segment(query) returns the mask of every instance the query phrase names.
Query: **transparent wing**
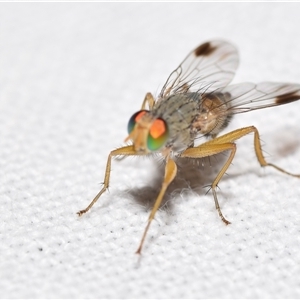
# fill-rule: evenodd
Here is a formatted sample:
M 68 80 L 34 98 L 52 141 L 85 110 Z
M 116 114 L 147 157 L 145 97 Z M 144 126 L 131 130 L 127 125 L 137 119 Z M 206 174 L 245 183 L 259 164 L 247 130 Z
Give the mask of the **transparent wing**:
M 242 113 L 250 111 L 284 104 L 299 100 L 300 98 L 300 84 L 279 83 L 273 82 L 263 82 L 258 84 L 248 83 L 244 83 L 232 85 L 226 87 L 218 90 L 213 93 L 220 92 L 225 95 L 227 110 L 227 114 L 231 114 Z
M 209 92 L 228 85 L 233 78 L 239 62 L 238 53 L 235 47 L 230 43 L 223 41 L 212 41 L 202 44 L 192 51 L 177 68 L 170 75 L 163 87 L 159 95 L 159 99 L 160 99 L 175 93 L 192 91 L 192 89 L 203 90 Z

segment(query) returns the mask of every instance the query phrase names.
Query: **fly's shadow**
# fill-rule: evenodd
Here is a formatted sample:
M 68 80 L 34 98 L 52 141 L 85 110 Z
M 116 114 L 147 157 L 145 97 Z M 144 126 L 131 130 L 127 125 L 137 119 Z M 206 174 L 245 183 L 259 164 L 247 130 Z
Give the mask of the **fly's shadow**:
M 165 194 L 162 202 L 160 208 L 164 210 L 166 209 L 171 213 L 174 211 L 176 202 L 184 200 L 187 198 L 189 194 L 195 194 L 200 197 L 205 195 L 210 190 L 210 186 L 225 162 L 228 156 L 228 153 L 222 153 L 220 154 L 200 159 L 180 158 L 176 158 L 176 162 L 178 170 L 175 178 L 168 188 Z M 165 164 L 161 161 L 153 158 L 154 170 L 149 179 L 148 177 L 147 185 L 140 187 L 135 187 L 126 190 L 126 193 L 147 211 L 151 210 L 154 204 L 162 186 L 163 179 L 165 168 Z M 225 175 L 223 179 L 227 178 Z

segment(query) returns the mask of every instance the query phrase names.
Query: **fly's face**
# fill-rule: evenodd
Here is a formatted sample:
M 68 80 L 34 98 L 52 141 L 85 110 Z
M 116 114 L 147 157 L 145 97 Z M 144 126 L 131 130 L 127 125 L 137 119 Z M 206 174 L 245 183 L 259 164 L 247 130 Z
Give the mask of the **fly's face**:
M 167 124 L 163 119 L 153 117 L 149 111 L 145 110 L 141 110 L 133 114 L 128 123 L 127 129 L 129 134 L 125 141 L 131 140 L 133 144 L 134 149 L 137 154 L 147 154 L 156 151 L 161 150 L 165 146 L 169 136 L 169 132 Z

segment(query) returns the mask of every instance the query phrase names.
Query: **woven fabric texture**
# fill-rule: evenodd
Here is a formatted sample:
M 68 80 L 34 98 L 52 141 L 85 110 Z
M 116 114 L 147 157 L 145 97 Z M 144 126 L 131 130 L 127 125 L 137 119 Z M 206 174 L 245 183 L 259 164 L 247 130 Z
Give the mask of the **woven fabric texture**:
M 0 211 L 0 298 L 300 298 L 300 179 L 282 174 L 271 168 L 261 169 L 255 157 L 252 134 L 238 141 L 236 157 L 219 185 L 218 195 L 223 214 L 233 223 L 225 227 L 216 212 L 212 195 L 205 186 L 209 185 L 225 160 L 224 154 L 209 158 L 198 165 L 182 161 L 175 181 L 168 190 L 163 207 L 158 211 L 147 236 L 141 258 L 135 254 L 156 196 L 160 189 L 163 172 L 163 162 L 157 157 L 132 157 L 113 161 L 110 188 L 87 214 L 79 218 L 75 213 L 86 207 L 100 189 L 109 152 L 123 144 L 130 115 L 139 110 L 146 92 L 158 93 L 170 73 L 194 47 L 207 40 L 222 39 L 232 42 L 240 52 L 240 63 L 234 82 L 282 81 L 300 83 L 300 31 L 300 3 L 0 3 Z M 235 116 L 224 132 L 253 124 L 259 129 L 266 159 L 293 173 L 300 173 L 300 102 Z

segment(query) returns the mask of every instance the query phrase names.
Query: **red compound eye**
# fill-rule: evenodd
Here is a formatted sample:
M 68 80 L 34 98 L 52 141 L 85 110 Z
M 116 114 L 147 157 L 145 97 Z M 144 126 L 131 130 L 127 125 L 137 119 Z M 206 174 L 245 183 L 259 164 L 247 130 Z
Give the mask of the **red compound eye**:
M 154 151 L 158 150 L 159 149 L 163 146 L 164 146 L 167 141 L 169 134 L 168 128 L 166 123 L 163 119 L 157 118 L 153 123 L 150 129 L 149 134 L 147 140 L 147 145 L 149 150 Z
M 150 135 L 155 139 L 156 139 L 163 135 L 166 131 L 166 126 L 164 121 L 160 119 L 156 119 L 152 125 L 150 129 Z

